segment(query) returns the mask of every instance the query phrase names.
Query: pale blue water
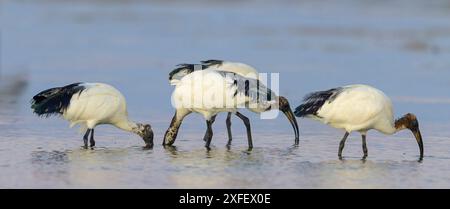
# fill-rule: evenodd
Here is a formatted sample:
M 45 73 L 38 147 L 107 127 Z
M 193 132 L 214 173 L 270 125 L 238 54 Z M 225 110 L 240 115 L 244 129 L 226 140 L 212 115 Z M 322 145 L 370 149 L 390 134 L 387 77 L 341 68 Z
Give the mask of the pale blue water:
M 445 1 L 386 1 L 382 2 L 348 0 L 337 3 L 326 1 L 190 1 L 107 1 L 1 1 L 1 15 L 0 140 L 0 188 L 446 188 L 450 187 L 450 118 L 450 4 Z M 372 131 L 368 137 L 369 157 L 365 163 L 359 160 L 362 154 L 360 137 L 356 134 L 351 136 L 344 151 L 345 161 L 337 160 L 337 147 L 343 132 L 309 120 L 300 119 L 300 148 L 292 148 L 293 132 L 284 117 L 274 120 L 260 120 L 255 114 L 244 111 L 252 121 L 255 149 L 247 153 L 244 127 L 237 118 L 233 118 L 234 144 L 230 150 L 226 149 L 225 115 L 220 116 L 214 125 L 215 133 L 212 150 L 208 153 L 203 147 L 204 120 L 198 115 L 190 115 L 183 125 L 174 150 L 161 147 L 162 138 L 174 111 L 169 102 L 172 89 L 167 80 L 168 73 L 177 64 L 202 60 L 211 58 L 239 61 L 253 65 L 261 72 L 280 72 L 280 93 L 288 98 L 293 106 L 297 106 L 307 92 L 348 84 L 363 83 L 379 87 L 393 99 L 397 115 L 412 112 L 419 116 L 425 143 L 425 160 L 421 163 L 417 163 L 418 151 L 415 139 L 407 132 L 392 136 L 385 136 Z M 107 126 L 96 128 L 97 150 L 81 150 L 82 136 L 75 129 L 68 129 L 68 123 L 58 118 L 41 119 L 31 114 L 28 101 L 36 93 L 44 89 L 78 81 L 93 81 L 110 83 L 122 91 L 127 98 L 131 117 L 138 121 L 151 123 L 155 132 L 155 148 L 150 151 L 141 150 L 142 142 L 139 138 Z M 21 86 L 24 91 L 13 91 Z

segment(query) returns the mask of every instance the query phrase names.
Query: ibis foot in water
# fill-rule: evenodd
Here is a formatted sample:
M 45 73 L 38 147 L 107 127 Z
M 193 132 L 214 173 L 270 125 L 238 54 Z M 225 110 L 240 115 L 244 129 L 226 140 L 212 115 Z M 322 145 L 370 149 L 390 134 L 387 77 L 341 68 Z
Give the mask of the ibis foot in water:
M 368 156 L 368 150 L 366 140 L 366 136 L 364 133 L 362 136 L 362 145 L 364 154 L 363 159 L 364 161 Z
M 250 151 L 253 148 L 252 137 L 251 133 L 250 120 L 245 116 L 238 112 L 236 112 L 236 114 L 244 123 L 246 127 L 248 142 L 248 147 Z
M 212 128 L 212 124 L 213 124 L 215 120 L 215 116 L 214 116 L 209 120 L 207 120 L 207 130 L 204 138 L 206 141 L 205 147 L 208 149 L 210 149 L 210 144 L 212 140 L 213 134 Z
M 90 142 L 90 146 L 92 149 L 95 145 L 94 134 L 94 129 L 91 130 Z
M 229 111 L 226 121 L 228 136 L 228 140 L 227 145 L 228 147 L 231 146 L 232 140 L 231 124 L 231 117 L 232 113 L 230 112 Z
M 87 130 L 83 138 L 84 144 L 84 149 L 87 149 L 88 147 L 88 138 L 91 131 L 91 129 L 87 129 Z
M 208 130 L 206 131 L 203 139 L 206 143 L 207 142 L 209 137 L 209 133 L 208 131 L 210 130 L 206 129 Z M 212 116 L 210 120 L 210 122 L 211 124 L 215 122 L 216 116 L 217 115 L 213 116 Z M 207 119 L 206 124 L 208 128 L 208 123 L 209 123 Z

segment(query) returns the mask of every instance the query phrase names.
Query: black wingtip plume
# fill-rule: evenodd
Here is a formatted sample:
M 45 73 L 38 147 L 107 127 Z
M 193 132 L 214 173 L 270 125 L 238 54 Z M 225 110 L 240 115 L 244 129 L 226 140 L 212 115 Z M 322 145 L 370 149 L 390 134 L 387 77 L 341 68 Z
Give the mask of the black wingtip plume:
M 209 60 L 207 60 L 201 61 L 202 64 L 208 67 L 215 65 L 219 65 L 219 66 L 223 64 L 224 61 L 223 60 L 211 59 Z
M 298 117 L 305 117 L 310 115 L 314 115 L 317 116 L 317 113 L 322 107 L 326 102 L 330 103 L 334 101 L 338 95 L 342 92 L 343 88 L 339 87 L 340 88 L 335 88 L 324 91 L 320 91 L 311 93 L 307 95 L 304 99 L 304 103 L 297 107 L 295 110 L 294 114 Z
M 39 116 L 48 117 L 54 115 L 63 114 L 70 104 L 71 99 L 74 94 L 80 93 L 85 90 L 85 86 L 79 85 L 82 83 L 75 83 L 62 87 L 58 87 L 49 89 L 41 92 L 33 97 L 31 101 L 31 107 L 33 110 L 33 112 Z

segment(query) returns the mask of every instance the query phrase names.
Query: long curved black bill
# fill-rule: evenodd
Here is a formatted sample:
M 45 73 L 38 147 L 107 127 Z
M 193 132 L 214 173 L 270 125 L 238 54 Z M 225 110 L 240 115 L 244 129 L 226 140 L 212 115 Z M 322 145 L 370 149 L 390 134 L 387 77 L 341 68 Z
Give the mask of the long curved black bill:
M 424 151 L 423 142 L 421 133 L 419 129 L 418 129 L 414 131 L 413 132 L 413 133 L 415 137 L 419 147 L 420 153 L 420 159 L 418 160 L 422 160 L 423 159 Z
M 291 124 L 294 130 L 295 134 L 295 145 L 298 145 L 299 143 L 299 130 L 297 121 L 291 109 L 292 108 L 286 108 L 283 112 L 286 116 Z

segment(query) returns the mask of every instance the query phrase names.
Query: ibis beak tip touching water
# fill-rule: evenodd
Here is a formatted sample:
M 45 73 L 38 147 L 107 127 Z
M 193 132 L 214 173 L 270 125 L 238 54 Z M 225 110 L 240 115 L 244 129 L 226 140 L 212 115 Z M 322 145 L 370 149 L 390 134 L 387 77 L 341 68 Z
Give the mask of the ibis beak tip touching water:
M 398 132 L 399 131 L 405 129 L 406 129 L 410 130 L 413 134 L 418 144 L 419 148 L 420 155 L 420 159 L 423 159 L 424 151 L 424 147 L 422 137 L 419 126 L 419 123 L 417 118 L 414 114 L 410 113 L 409 113 L 395 121 L 395 126 Z
M 294 130 L 295 136 L 295 145 L 298 145 L 299 143 L 299 130 L 297 121 L 291 109 L 290 105 L 288 101 L 285 97 L 280 96 L 279 99 L 279 110 L 284 113 L 287 118 L 291 124 Z

